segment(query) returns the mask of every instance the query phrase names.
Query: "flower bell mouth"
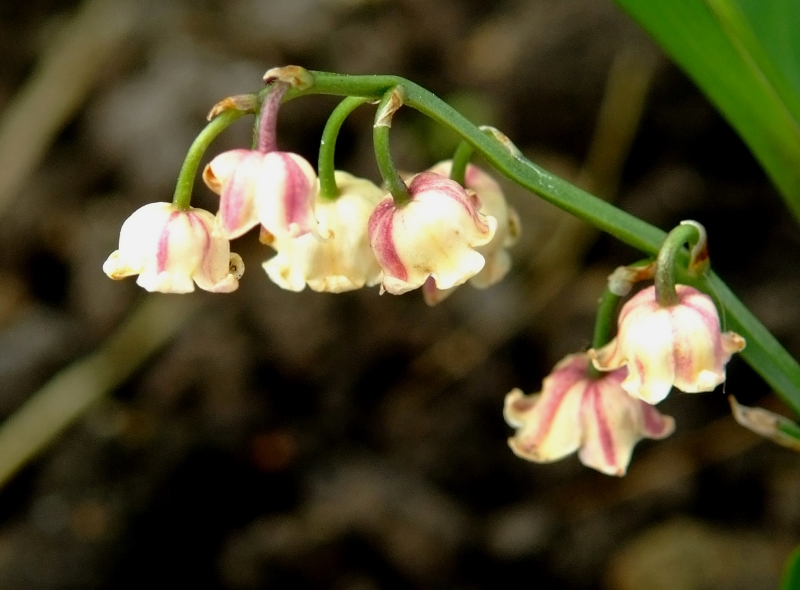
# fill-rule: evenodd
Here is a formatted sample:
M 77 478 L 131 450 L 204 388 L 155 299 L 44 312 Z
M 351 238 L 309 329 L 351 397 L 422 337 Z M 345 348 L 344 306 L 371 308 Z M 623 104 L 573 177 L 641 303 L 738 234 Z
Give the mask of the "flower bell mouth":
M 214 233 L 215 218 L 210 212 L 200 209 L 179 210 L 172 203 L 159 202 L 146 205 L 135 212 L 125 221 L 120 231 L 119 249 L 112 253 L 103 265 L 104 272 L 112 279 L 119 279 L 138 274 L 137 283 L 150 292 L 185 293 L 194 291 L 196 285 L 202 289 L 214 292 L 232 292 L 238 288 L 238 281 L 244 271 L 243 262 L 237 254 L 231 253 L 228 240 Z
M 655 287 L 651 286 L 639 292 L 624 305 L 619 315 L 617 337 L 600 349 L 589 351 L 595 367 L 603 372 L 627 366 L 629 373 L 621 386 L 632 395 L 650 403 L 658 403 L 668 395 L 672 386 L 689 393 L 711 391 L 725 381 L 725 366 L 733 354 L 745 348 L 745 339 L 733 332 L 721 332 L 717 309 L 710 297 L 687 285 L 676 285 L 677 304 L 664 307 L 656 299 Z

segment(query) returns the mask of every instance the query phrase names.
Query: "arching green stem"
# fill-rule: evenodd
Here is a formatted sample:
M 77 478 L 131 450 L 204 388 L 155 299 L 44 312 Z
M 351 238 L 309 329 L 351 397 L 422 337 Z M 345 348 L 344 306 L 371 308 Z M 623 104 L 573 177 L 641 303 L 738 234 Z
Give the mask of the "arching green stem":
M 398 173 L 391 157 L 389 134 L 392 116 L 402 104 L 402 96 L 398 88 L 394 87 L 385 92 L 378 106 L 373 132 L 374 149 L 379 170 L 396 205 L 402 206 L 412 200 L 407 186 Z
M 655 284 L 656 298 L 660 305 L 666 307 L 678 304 L 679 300 L 675 290 L 676 256 L 687 243 L 692 247 L 700 241 L 701 235 L 696 226 L 692 224 L 682 224 L 672 230 L 665 239 L 657 257 L 655 275 L 654 280 Z
M 590 223 L 620 240 L 646 253 L 656 255 L 666 233 L 636 217 L 616 208 L 542 169 L 523 157 L 515 155 L 503 144 L 491 135 L 486 134 L 457 111 L 433 94 L 415 83 L 397 76 L 355 76 L 313 71 L 309 71 L 314 83 L 307 88 L 288 90 L 286 100 L 309 94 L 329 94 L 341 96 L 360 96 L 380 99 L 393 89 L 402 88 L 402 103 L 421 112 L 457 134 L 480 154 L 486 162 L 507 178 L 577 217 Z
M 193 142 L 189 149 L 179 174 L 173 198 L 173 203 L 176 208 L 184 211 L 190 208 L 192 191 L 200 162 L 206 150 L 212 141 L 226 128 L 233 122 L 246 113 L 236 110 L 227 110 L 209 122 Z
M 600 300 L 598 306 L 595 324 L 592 344 L 592 348 L 596 350 L 610 342 L 614 335 L 617 321 L 617 310 L 618 304 L 621 298 L 612 292 L 606 286 Z M 590 362 L 589 369 L 589 375 L 593 378 L 597 378 L 604 373 L 596 369 Z
M 557 206 L 646 254 L 656 255 L 666 236 L 665 232 L 568 183 L 512 151 L 495 138 L 487 135 L 449 105 L 419 85 L 397 76 L 352 76 L 323 72 L 309 71 L 310 83 L 288 91 L 285 100 L 305 95 L 318 94 L 345 96 L 358 96 L 380 99 L 393 88 L 402 88 L 403 104 L 417 110 L 451 130 L 472 146 L 488 164 L 510 180 Z M 792 357 L 713 272 L 709 271 L 705 275 L 681 277 L 680 281 L 717 296 L 729 326 L 747 340 L 747 346 L 741 355 L 776 391 L 796 413 L 800 415 L 800 366 Z
M 340 194 L 334 176 L 335 166 L 334 157 L 337 138 L 342 125 L 347 117 L 357 108 L 372 99 L 360 97 L 346 97 L 332 112 L 324 128 L 320 144 L 318 163 L 318 174 L 320 185 L 320 199 L 333 200 Z

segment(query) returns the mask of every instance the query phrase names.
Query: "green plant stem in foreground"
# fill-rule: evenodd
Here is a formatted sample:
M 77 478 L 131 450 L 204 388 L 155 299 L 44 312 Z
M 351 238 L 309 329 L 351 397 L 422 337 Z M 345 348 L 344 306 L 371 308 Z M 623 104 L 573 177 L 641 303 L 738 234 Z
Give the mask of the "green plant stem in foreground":
M 238 110 L 233 109 L 225 111 L 208 123 L 191 145 L 189 149 L 179 174 L 172 202 L 177 209 L 185 211 L 190 208 L 192 191 L 201 159 L 211 142 L 228 126 L 246 113 Z
M 347 97 L 336 107 L 329 117 L 322 134 L 318 160 L 318 174 L 320 185 L 320 198 L 324 200 L 334 200 L 339 194 L 339 190 L 335 180 L 335 165 L 334 156 L 337 138 L 343 123 L 350 114 L 358 107 L 371 100 L 367 98 L 357 97 Z
M 286 100 L 305 95 L 320 94 L 381 99 L 394 88 L 402 88 L 404 105 L 414 108 L 456 133 L 479 153 L 486 162 L 507 178 L 557 206 L 646 254 L 656 255 L 666 236 L 665 232 L 625 212 L 553 175 L 521 156 L 511 153 L 499 142 L 486 134 L 438 97 L 414 83 L 396 76 L 352 76 L 312 71 L 313 86 L 300 90 L 291 88 L 287 93 Z M 769 332 L 738 299 L 721 279 L 710 271 L 700 279 L 679 273 L 679 279 L 714 295 L 719 302 L 727 325 L 746 339 L 748 345 L 741 355 L 774 389 L 796 414 L 800 415 L 800 366 Z

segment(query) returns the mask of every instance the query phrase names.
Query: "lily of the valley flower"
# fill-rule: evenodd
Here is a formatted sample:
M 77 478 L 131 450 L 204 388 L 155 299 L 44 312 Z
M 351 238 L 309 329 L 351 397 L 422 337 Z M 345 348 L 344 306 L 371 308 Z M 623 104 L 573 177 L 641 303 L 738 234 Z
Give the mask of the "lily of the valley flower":
M 228 240 L 213 233 L 215 218 L 210 212 L 200 209 L 179 210 L 171 203 L 157 202 L 146 205 L 135 212 L 125 222 L 120 231 L 119 249 L 112 253 L 103 265 L 104 272 L 112 279 L 119 279 L 138 274 L 137 283 L 146 290 L 168 293 L 185 293 L 194 291 L 194 284 L 205 290 L 215 292 L 231 292 L 237 289 L 243 269 L 241 258 L 231 252 Z
M 578 457 L 583 464 L 607 474 L 620 476 L 625 474 L 635 445 L 642 438 L 660 439 L 670 435 L 674 429 L 674 419 L 661 414 L 652 406 L 628 395 L 621 385 L 628 371 L 624 368 L 594 378 L 589 375 L 589 358 L 586 352 L 567 356 L 555 366 L 551 374 L 544 379 L 541 393 L 526 396 L 520 389 L 513 389 L 505 398 L 504 415 L 506 422 L 518 430 L 508 442 L 514 453 L 521 458 L 536 462 L 553 462 L 578 450 Z
M 480 168 L 470 164 L 465 171 L 465 182 L 466 188 L 476 193 L 480 202 L 480 214 L 493 217 L 497 220 L 497 229 L 491 241 L 484 245 L 475 248 L 485 259 L 486 263 L 481 271 L 469 279 L 469 283 L 476 288 L 485 289 L 501 280 L 507 273 L 511 266 L 511 258 L 506 249 L 514 244 L 519 236 L 520 228 L 519 218 L 515 210 L 508 205 L 499 184 L 490 176 Z M 453 291 L 439 288 L 434 281 L 429 279 L 423 287 L 423 294 L 428 305 L 434 305 L 445 299 Z M 449 178 L 452 166 L 452 160 L 446 160 L 432 167 L 429 171 Z
M 292 291 L 302 291 L 307 284 L 313 290 L 323 292 L 342 292 L 378 284 L 381 280 L 381 269 L 370 246 L 367 230 L 369 216 L 383 196 L 384 191 L 368 180 L 357 178 L 345 172 L 335 171 L 335 178 L 341 194 L 334 200 L 317 199 L 315 208 L 318 221 L 319 236 L 308 234 L 299 237 L 275 236 L 271 244 L 277 251 L 277 255 L 262 265 L 272 281 L 282 288 Z
M 303 157 L 292 153 L 273 151 L 265 153 L 251 150 L 237 149 L 219 154 L 203 170 L 203 179 L 208 187 L 220 196 L 220 205 L 218 215 L 218 231 L 227 238 L 232 239 L 240 236 L 260 223 L 271 235 L 296 237 L 314 231 L 316 227 L 313 207 L 317 188 L 317 178 L 313 168 Z
M 495 234 L 497 223 L 494 217 L 484 215 L 479 212 L 480 204 L 474 193 L 469 193 L 455 181 L 431 172 L 424 172 L 415 176 L 409 185 L 411 201 L 398 207 L 388 194 L 377 206 L 370 218 L 368 227 L 370 242 L 384 274 L 382 288 L 393 294 L 401 294 L 422 286 L 430 276 L 439 288 L 446 289 L 459 285 L 480 272 L 485 264 L 485 259 L 475 248 L 489 243 Z
M 598 370 L 606 371 L 627 365 L 629 373 L 622 386 L 631 395 L 653 404 L 665 399 L 673 385 L 682 391 L 692 393 L 712 390 L 725 380 L 725 366 L 732 354 L 745 348 L 745 339 L 733 332 L 721 333 L 718 312 L 710 297 L 687 285 L 675 285 L 679 303 L 664 307 L 657 301 L 654 286 L 640 291 L 624 305 L 619 315 L 617 337 L 600 349 L 589 352 Z

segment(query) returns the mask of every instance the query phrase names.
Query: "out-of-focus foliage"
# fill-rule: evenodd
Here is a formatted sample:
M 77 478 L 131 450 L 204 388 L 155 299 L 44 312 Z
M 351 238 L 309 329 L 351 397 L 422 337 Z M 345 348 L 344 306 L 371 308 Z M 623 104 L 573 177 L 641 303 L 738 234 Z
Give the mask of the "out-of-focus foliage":
M 616 0 L 619 4 L 640 22 L 660 43 L 675 61 L 683 67 L 738 131 L 772 179 L 796 216 L 800 218 L 800 38 L 797 34 L 800 17 L 800 3 L 792 0 Z

